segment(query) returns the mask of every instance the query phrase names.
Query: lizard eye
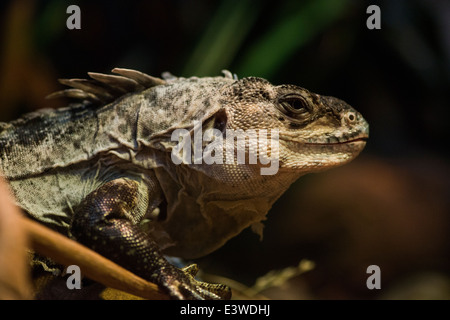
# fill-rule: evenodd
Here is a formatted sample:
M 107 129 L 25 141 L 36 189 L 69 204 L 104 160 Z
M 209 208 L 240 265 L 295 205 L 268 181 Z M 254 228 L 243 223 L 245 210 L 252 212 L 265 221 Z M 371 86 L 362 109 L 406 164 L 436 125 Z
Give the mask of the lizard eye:
M 301 115 L 307 116 L 310 112 L 310 107 L 308 103 L 302 96 L 298 95 L 288 95 L 279 99 L 279 103 L 282 107 L 283 111 L 289 116 L 296 118 L 303 116 Z

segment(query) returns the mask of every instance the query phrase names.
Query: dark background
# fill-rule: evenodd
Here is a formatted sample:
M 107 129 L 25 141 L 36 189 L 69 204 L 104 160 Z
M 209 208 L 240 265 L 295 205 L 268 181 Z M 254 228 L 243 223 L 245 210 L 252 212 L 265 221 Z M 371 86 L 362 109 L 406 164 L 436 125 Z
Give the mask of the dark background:
M 206 272 L 222 275 L 250 286 L 261 276 L 270 271 L 297 265 L 301 259 L 310 259 L 316 264 L 314 269 L 264 292 L 269 298 L 288 299 L 333 299 L 450 298 L 449 135 L 450 85 L 450 2 L 441 0 L 358 1 L 354 0 L 266 1 L 197 0 L 143 1 L 65 1 L 11 0 L 0 3 L 0 121 L 7 121 L 38 108 L 63 106 L 68 102 L 44 100 L 47 94 L 62 89 L 55 79 L 85 77 L 87 71 L 108 73 L 113 67 L 133 68 L 158 76 L 165 70 L 179 76 L 216 76 L 225 68 L 240 76 L 261 76 L 276 84 L 291 83 L 303 86 L 316 93 L 340 97 L 360 111 L 370 124 L 370 139 L 362 155 L 350 164 L 324 173 L 302 177 L 277 203 L 269 213 L 263 243 L 249 231 L 245 231 L 215 253 L 198 261 Z M 81 9 L 81 30 L 67 30 L 66 7 L 76 3 Z M 366 268 L 373 263 L 381 268 L 382 290 L 368 290 Z M 381 30 L 368 30 L 366 9 L 371 4 L 378 4 L 381 10 Z

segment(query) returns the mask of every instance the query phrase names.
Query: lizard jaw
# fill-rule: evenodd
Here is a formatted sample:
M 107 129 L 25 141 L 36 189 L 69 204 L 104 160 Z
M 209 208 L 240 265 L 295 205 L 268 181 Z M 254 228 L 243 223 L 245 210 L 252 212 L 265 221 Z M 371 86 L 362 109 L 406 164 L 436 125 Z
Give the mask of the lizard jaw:
M 330 142 L 324 143 L 304 143 L 307 145 L 331 145 L 329 146 L 335 145 L 355 143 L 358 144 L 363 143 L 365 146 L 366 142 L 367 144 L 368 136 L 364 136 L 364 137 L 355 138 L 345 141 Z
M 280 159 L 280 170 L 285 169 L 291 169 L 310 172 L 318 172 L 326 169 L 343 165 L 353 160 L 365 147 L 368 136 L 363 134 L 344 141 L 322 142 L 313 143 L 307 142 L 302 142 L 284 141 L 286 149 L 285 148 L 285 153 Z M 302 154 L 302 159 L 297 158 L 298 154 Z

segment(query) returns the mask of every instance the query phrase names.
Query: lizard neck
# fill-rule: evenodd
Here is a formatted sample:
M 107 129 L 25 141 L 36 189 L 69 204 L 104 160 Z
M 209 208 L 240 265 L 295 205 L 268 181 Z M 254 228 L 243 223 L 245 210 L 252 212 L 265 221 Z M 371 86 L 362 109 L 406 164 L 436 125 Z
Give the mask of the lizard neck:
M 235 172 L 236 180 L 230 179 L 230 169 L 223 166 L 209 166 L 208 174 L 198 170 L 192 175 L 193 165 L 173 165 L 165 169 L 156 170 L 157 176 L 169 205 L 166 219 L 160 223 L 160 227 L 168 234 L 174 245 L 166 250 L 167 254 L 189 258 L 196 258 L 207 254 L 222 246 L 226 241 L 240 233 L 244 229 L 266 219 L 266 215 L 272 205 L 281 195 L 302 173 L 295 171 L 281 171 L 273 176 L 261 176 L 256 166 L 249 167 L 241 166 L 241 173 Z

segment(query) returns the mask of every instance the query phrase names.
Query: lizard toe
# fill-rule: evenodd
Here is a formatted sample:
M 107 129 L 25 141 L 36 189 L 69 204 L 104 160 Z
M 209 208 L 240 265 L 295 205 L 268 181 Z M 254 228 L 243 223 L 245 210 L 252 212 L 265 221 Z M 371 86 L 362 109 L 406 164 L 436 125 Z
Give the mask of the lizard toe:
M 174 269 L 178 271 L 170 272 L 170 276 L 163 277 L 162 281 L 160 281 L 161 285 L 168 293 L 172 299 L 183 300 L 214 300 L 231 299 L 231 290 L 228 286 L 220 284 L 213 284 L 196 280 L 194 277 L 198 270 L 198 266 L 194 264 L 195 265 L 190 265 L 182 269 Z
M 191 264 L 187 266 L 180 270 L 192 276 L 193 277 L 195 277 L 199 270 L 199 268 L 197 264 Z

